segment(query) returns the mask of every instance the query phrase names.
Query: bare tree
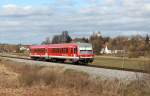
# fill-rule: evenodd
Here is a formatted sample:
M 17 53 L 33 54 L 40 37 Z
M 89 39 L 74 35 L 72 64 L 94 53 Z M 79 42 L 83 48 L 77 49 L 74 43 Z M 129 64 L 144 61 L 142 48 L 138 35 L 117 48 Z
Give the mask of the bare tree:
M 51 42 L 49 37 L 48 37 L 45 39 L 46 40 L 41 43 L 42 45 L 45 44 L 50 44 Z
M 73 39 L 69 36 L 68 31 L 63 31 L 61 35 L 55 35 L 52 40 L 53 45 L 54 44 L 61 43 L 70 43 L 72 40 Z

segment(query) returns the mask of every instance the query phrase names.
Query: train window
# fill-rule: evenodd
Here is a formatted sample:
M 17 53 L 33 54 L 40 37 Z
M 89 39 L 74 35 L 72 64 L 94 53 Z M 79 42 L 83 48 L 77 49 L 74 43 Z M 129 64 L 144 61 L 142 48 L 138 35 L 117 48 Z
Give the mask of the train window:
M 63 53 L 65 53 L 65 48 L 63 48 Z
M 59 53 L 61 53 L 61 48 L 59 48 Z
M 36 49 L 34 49 L 33 52 L 36 52 Z
M 44 47 L 41 51 L 41 52 L 45 53 L 46 51 Z
M 62 48 L 60 48 L 61 54 L 63 52 Z
M 56 53 L 57 51 L 57 49 L 55 47 L 53 50 L 53 53 Z
M 61 49 L 59 47 L 59 53 L 61 53 Z
M 61 48 L 61 53 L 63 53 L 63 48 Z
M 57 47 L 57 52 L 55 53 L 59 53 L 59 49 Z
M 54 53 L 54 49 L 52 49 L 52 53 Z
M 40 48 L 42 49 L 32 49 L 31 52 L 40 53 L 46 52 L 46 49 L 44 48 Z
M 41 51 L 41 53 L 44 52 L 44 49 L 41 49 L 40 53 Z
M 71 55 L 73 52 L 73 48 L 71 48 Z
M 60 49 L 58 48 L 54 48 L 54 53 L 59 53 L 60 51 Z
M 39 53 L 41 53 L 45 52 L 45 49 L 44 48 L 40 48 L 42 49 L 37 49 L 38 54 Z
M 35 49 L 35 52 L 37 52 L 37 49 Z
M 36 53 L 39 53 L 39 49 L 35 50 L 38 52 Z
M 55 50 L 57 54 L 57 47 Z
M 48 49 L 43 50 L 47 53 L 48 51 Z
M 66 52 L 64 47 L 63 52 L 65 53 Z
M 59 48 L 57 48 L 57 53 L 59 53 Z
M 54 48 L 54 53 L 56 53 L 56 48 Z
M 38 49 L 34 50 L 37 52 L 38 52 Z
M 59 53 L 59 49 L 58 47 L 58 52 L 56 53 Z
M 74 48 L 74 53 L 77 53 L 77 48 Z
M 57 53 L 57 47 L 55 50 L 55 53 Z
M 68 53 L 68 48 L 66 48 L 66 53 Z
M 58 52 L 57 51 L 56 47 L 55 49 L 54 47 L 54 53 Z
M 56 47 L 55 49 L 54 47 L 54 53 L 58 52 L 57 51 Z
M 58 50 L 57 53 L 59 53 L 59 48 L 56 49 Z

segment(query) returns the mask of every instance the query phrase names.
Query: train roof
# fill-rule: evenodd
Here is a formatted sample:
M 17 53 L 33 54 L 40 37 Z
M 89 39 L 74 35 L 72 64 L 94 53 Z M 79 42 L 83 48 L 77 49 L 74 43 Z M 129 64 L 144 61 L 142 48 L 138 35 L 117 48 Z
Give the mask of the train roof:
M 93 45 L 89 43 L 76 43 L 81 47 L 85 47 L 86 46 L 87 47 L 91 47 Z
M 67 43 L 63 44 L 55 44 L 41 45 L 31 45 L 30 48 L 49 48 L 62 47 L 70 47 L 81 46 L 79 47 L 87 46 L 91 46 L 91 44 L 87 43 Z
M 42 48 L 49 47 L 47 45 L 31 45 L 30 48 Z

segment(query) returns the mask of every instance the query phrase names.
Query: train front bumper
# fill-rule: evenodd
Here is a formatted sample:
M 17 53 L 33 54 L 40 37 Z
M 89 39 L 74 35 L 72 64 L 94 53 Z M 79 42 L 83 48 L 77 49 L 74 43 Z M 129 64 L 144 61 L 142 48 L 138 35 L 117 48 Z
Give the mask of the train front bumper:
M 81 57 L 80 56 L 79 61 L 84 62 L 88 62 L 86 63 L 90 62 L 90 63 L 94 61 L 94 58 L 92 57 Z

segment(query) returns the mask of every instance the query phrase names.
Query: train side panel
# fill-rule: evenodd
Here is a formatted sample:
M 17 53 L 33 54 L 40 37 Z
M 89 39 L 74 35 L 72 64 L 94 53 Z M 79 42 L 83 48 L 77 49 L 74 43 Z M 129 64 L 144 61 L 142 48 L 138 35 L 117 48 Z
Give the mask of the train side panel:
M 48 56 L 47 53 L 47 46 L 31 46 L 30 49 L 30 57 L 34 59 L 46 58 Z
M 76 46 L 78 45 L 69 45 L 69 44 L 65 46 L 54 46 L 56 47 L 50 46 L 48 48 L 48 56 L 51 58 L 63 58 L 70 59 L 68 58 L 72 59 L 71 58 L 73 59 L 75 56 L 77 59 L 78 54 L 76 53 L 74 53 L 74 48 L 78 47 Z
M 31 52 L 30 53 L 31 58 L 37 59 L 37 58 L 39 59 L 40 58 L 52 61 L 62 61 L 69 60 L 75 63 L 86 63 L 93 62 L 94 57 L 92 47 L 90 44 L 86 44 L 82 43 L 84 44 L 55 44 L 45 45 L 31 46 L 30 49 Z

